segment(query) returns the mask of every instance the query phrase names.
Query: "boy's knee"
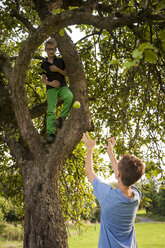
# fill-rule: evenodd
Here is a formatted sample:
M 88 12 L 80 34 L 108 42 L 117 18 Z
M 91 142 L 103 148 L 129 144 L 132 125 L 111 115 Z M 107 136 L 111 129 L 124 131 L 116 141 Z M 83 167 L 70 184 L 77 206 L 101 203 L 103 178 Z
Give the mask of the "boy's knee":
M 70 97 L 71 103 L 73 101 L 74 97 L 71 91 L 70 93 Z
M 72 102 L 74 97 L 71 91 L 69 92 L 68 93 L 64 98 L 64 101 L 71 102 Z

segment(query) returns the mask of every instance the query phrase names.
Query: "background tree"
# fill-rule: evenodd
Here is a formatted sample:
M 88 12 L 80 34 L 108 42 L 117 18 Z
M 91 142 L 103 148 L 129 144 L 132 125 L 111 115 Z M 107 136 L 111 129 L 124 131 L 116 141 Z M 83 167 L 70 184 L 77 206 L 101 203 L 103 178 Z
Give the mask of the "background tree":
M 1 177 L 5 180 L 4 169 L 9 168 L 15 171 L 19 168 L 23 181 L 23 189 L 25 208 L 25 224 L 24 247 L 67 247 L 67 235 L 61 207 L 61 203 L 66 213 L 65 202 L 69 197 L 79 216 L 81 207 L 77 208 L 76 194 L 83 196 L 83 187 L 79 186 L 84 183 L 83 164 L 84 151 L 80 146 L 76 153 L 72 152 L 81 139 L 83 132 L 92 128 L 91 120 L 94 120 L 96 134 L 101 138 L 101 130 L 104 125 L 108 130 L 103 139 L 110 135 L 115 135 L 117 139 L 116 152 L 119 156 L 128 151 L 143 158 L 147 166 L 147 176 L 151 177 L 153 173 L 164 180 L 162 165 L 164 156 L 163 146 L 164 142 L 164 117 L 165 109 L 164 69 L 165 29 L 164 1 L 120 1 L 72 0 L 42 1 L 38 0 L 14 1 L 3 0 L 0 7 L 1 42 L 0 69 L 0 88 L 0 105 Z M 66 64 L 70 87 L 76 99 L 80 101 L 82 107 L 78 110 L 71 109 L 69 117 L 62 130 L 58 131 L 55 143 L 51 145 L 46 144 L 44 137 L 45 94 L 39 75 L 40 62 L 39 60 L 43 50 L 42 43 L 51 36 L 56 37 L 58 48 Z M 63 29 L 75 24 L 76 27 L 85 32 L 85 37 L 74 45 L 68 34 Z M 60 187 L 63 197 L 61 202 L 59 191 L 59 179 L 63 168 Z M 12 156 L 12 160 L 7 158 L 9 152 Z M 75 215 L 70 209 L 68 214 Z M 101 145 L 100 150 L 105 151 Z
M 147 215 L 148 214 L 151 214 L 159 216 L 165 216 L 165 212 L 164 208 L 165 204 L 165 189 L 163 183 L 160 179 L 158 180 L 156 180 L 158 179 L 153 177 L 148 180 L 144 180 L 143 184 L 141 186 L 141 190 L 143 194 L 142 205 L 146 210 Z

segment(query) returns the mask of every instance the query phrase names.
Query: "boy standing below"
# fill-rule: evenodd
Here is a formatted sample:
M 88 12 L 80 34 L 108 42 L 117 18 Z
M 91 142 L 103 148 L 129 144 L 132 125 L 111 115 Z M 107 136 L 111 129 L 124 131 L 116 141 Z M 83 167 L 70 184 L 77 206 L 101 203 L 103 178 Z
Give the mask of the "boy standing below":
M 56 107 L 58 99 L 59 98 L 63 100 L 64 102 L 62 110 L 59 117 L 56 122 L 56 126 L 61 129 L 63 122 L 63 121 L 68 115 L 73 99 L 73 95 L 69 88 L 66 86 L 66 82 L 65 78 L 66 74 L 66 69 L 65 64 L 62 58 L 56 58 L 55 53 L 57 45 L 56 41 L 53 39 L 49 39 L 49 40 L 45 42 L 45 50 L 48 56 L 45 61 L 41 64 L 42 72 L 42 81 L 45 85 L 46 83 L 47 97 L 47 115 L 46 124 L 47 142 L 49 143 L 53 143 L 55 139 L 55 121 Z
M 101 224 L 99 241 L 98 248 L 137 248 L 137 244 L 135 234 L 134 223 L 141 197 L 141 193 L 136 187 L 132 185 L 139 180 L 144 173 L 145 169 L 144 165 L 141 160 L 131 155 L 124 155 L 118 163 L 113 153 L 113 148 L 115 144 L 115 139 L 111 137 L 108 141 L 107 151 L 115 174 L 116 179 L 118 180 L 117 189 L 113 189 L 113 187 L 101 181 L 96 175 L 93 170 L 93 162 L 92 158 L 93 154 L 93 150 L 97 140 L 97 138 L 92 141 L 87 133 L 83 135 L 83 140 L 87 148 L 86 164 L 85 168 L 87 177 L 89 181 L 93 186 L 94 194 L 98 200 L 101 206 Z

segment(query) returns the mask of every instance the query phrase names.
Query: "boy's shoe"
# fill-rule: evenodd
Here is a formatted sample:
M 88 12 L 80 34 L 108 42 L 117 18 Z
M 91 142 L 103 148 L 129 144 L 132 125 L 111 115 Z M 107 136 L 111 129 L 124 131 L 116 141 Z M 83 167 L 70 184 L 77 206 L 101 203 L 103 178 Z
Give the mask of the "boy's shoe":
M 55 134 L 49 134 L 47 137 L 47 143 L 49 143 L 49 144 L 54 142 L 55 138 Z
M 56 122 L 55 124 L 57 128 L 62 128 L 63 120 L 62 116 L 61 118 L 60 116 L 56 121 Z

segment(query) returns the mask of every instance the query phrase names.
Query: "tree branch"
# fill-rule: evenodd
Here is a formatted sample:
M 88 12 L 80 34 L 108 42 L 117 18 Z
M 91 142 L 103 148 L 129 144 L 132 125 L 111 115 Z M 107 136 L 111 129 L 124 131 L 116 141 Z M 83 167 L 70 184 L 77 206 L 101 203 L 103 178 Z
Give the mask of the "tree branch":
M 12 16 L 16 18 L 24 24 L 30 32 L 34 32 L 36 30 L 33 26 L 29 21 L 29 20 L 25 18 L 25 17 L 20 14 L 19 13 L 17 10 L 12 10 L 11 12 L 11 16 Z
M 96 31 L 90 34 L 85 36 L 79 40 L 75 43 L 74 42 L 75 45 L 79 42 L 85 39 L 95 35 L 99 35 L 100 36 L 102 32 L 102 30 L 98 31 Z

